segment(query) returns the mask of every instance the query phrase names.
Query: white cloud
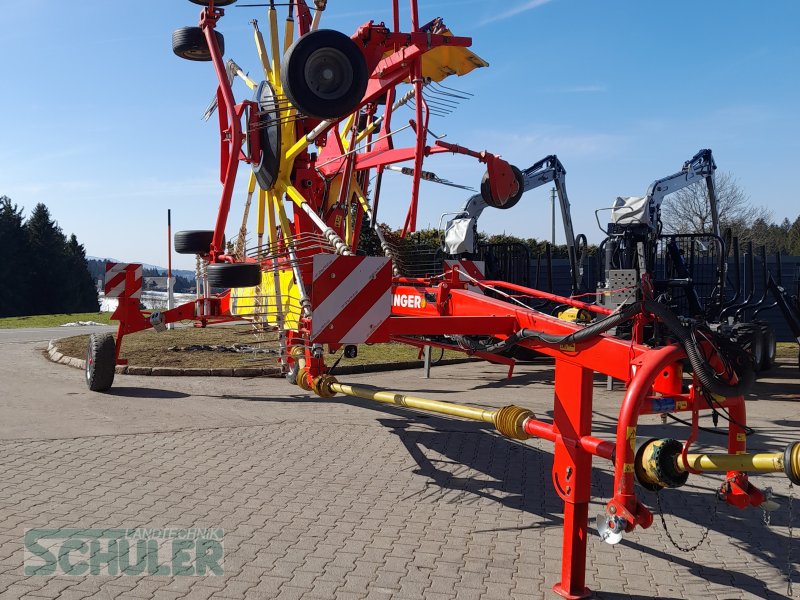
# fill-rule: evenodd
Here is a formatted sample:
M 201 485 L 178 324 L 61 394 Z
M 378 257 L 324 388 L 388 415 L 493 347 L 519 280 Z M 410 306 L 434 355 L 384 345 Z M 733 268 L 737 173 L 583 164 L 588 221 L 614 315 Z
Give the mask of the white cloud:
M 483 19 L 480 23 L 480 25 L 484 25 L 495 22 L 507 19 L 527 11 L 537 8 L 550 2 L 552 0 L 530 0 L 523 4 L 495 14 L 493 16 Z

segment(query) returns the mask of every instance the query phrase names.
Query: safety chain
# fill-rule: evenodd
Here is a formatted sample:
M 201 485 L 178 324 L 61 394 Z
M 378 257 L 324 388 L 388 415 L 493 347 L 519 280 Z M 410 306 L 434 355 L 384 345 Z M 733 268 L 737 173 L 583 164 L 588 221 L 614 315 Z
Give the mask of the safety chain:
M 788 514 L 788 535 L 787 560 L 787 594 L 789 597 L 793 597 L 792 580 L 793 564 L 791 550 L 792 552 L 793 532 L 793 511 L 794 489 L 790 480 L 789 487 Z
M 771 523 L 771 514 L 772 510 L 768 510 L 764 507 L 766 503 L 772 501 L 773 495 L 773 491 L 771 487 L 765 487 L 764 490 L 765 501 L 761 504 L 762 512 L 762 521 L 766 527 L 770 527 Z
M 712 526 L 716 520 L 720 498 L 720 492 L 716 491 L 714 504 L 710 523 L 706 526 L 700 539 L 697 543 L 689 547 L 684 547 L 678 544 L 669 531 L 664 515 L 664 511 L 661 502 L 660 489 L 656 493 L 657 508 L 662 525 L 669 540 L 675 548 L 682 552 L 686 553 L 691 552 L 699 548 L 707 539 Z

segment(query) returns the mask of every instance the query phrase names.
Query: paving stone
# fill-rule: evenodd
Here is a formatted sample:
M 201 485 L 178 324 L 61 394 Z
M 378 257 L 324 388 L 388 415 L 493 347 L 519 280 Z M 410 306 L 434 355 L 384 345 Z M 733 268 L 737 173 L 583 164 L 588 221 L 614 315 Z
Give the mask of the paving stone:
M 159 428 L 133 429 L 122 435 L 98 435 L 107 425 L 101 420 L 91 422 L 80 434 L 43 439 L 32 425 L 27 440 L 0 440 L 4 479 L 0 495 L 0 596 L 76 599 L 85 597 L 174 598 L 415 598 L 546 598 L 561 572 L 562 508 L 551 485 L 552 445 L 537 440 L 522 445 L 481 431 L 478 426 L 437 417 L 417 419 L 411 413 L 342 402 L 292 401 L 282 381 L 241 382 L 231 379 L 220 385 L 225 397 L 212 397 L 215 383 L 154 378 L 143 384 L 132 375 L 120 375 L 120 386 L 186 391 L 191 408 L 170 400 L 108 396 L 105 400 L 125 406 L 133 428 L 139 403 L 160 416 Z M 631 533 L 615 548 L 601 543 L 590 529 L 586 578 L 592 589 L 618 597 L 710 598 L 780 597 L 785 594 L 785 566 L 774 558 L 786 556 L 786 503 L 766 530 L 757 511 L 741 512 L 721 506 L 707 543 L 689 555 L 675 551 L 657 519 L 652 528 Z M 98 578 L 41 581 L 21 575 L 21 537 L 26 527 L 77 526 L 109 527 L 168 526 L 225 526 L 225 576 L 196 578 Z M 682 489 L 665 491 L 668 525 L 686 543 L 699 538 L 719 478 L 701 477 Z M 497 372 L 444 366 L 426 385 L 440 388 L 445 400 L 458 385 L 491 406 L 508 404 L 514 388 L 478 387 L 503 380 Z M 751 411 L 750 423 L 767 425 L 787 439 L 797 438 L 796 431 L 779 423 L 796 419 L 796 404 L 770 400 L 769 410 Z M 612 439 L 621 392 L 607 393 L 600 384 L 594 389 L 598 437 Z M 601 511 L 613 487 L 609 465 L 595 460 L 591 514 Z M 552 410 L 552 389 L 544 384 L 525 386 L 524 405 L 545 416 Z M 544 366 L 518 367 L 535 382 L 546 374 Z M 661 426 L 654 417 L 640 426 L 648 435 L 661 436 Z M 764 478 L 780 495 L 789 492 L 783 478 Z

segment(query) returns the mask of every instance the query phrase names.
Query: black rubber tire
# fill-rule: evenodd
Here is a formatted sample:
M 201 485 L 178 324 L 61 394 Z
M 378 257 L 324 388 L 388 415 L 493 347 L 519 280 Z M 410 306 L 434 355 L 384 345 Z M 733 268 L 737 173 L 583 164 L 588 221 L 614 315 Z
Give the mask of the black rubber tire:
M 259 129 L 248 134 L 248 144 L 252 135 L 259 135 L 261 150 L 260 162 L 252 164 L 254 175 L 261 189 L 266 190 L 272 189 L 280 168 L 281 140 L 279 120 L 278 100 L 275 92 L 269 82 L 264 81 L 257 88 L 254 99 L 258 104 L 260 113 L 258 123 Z
M 213 263 L 208 265 L 207 269 L 208 281 L 211 287 L 226 288 L 253 287 L 261 283 L 261 269 L 259 264 L 255 263 Z
M 215 7 L 223 7 L 233 4 L 238 0 L 214 0 Z M 210 4 L 209 0 L 190 0 L 192 3 L 204 6 L 209 6 Z
M 753 358 L 755 370 L 759 371 L 762 363 L 764 350 L 764 341 L 761 329 L 757 324 L 751 323 L 740 323 L 735 326 L 736 337 L 735 342 L 749 352 Z
M 484 174 L 480 188 L 481 194 L 484 200 L 489 206 L 505 210 L 510 208 L 517 204 L 524 192 L 524 177 L 519 169 L 511 164 L 512 171 L 518 183 L 518 190 L 516 194 L 506 201 L 506 203 L 501 205 L 499 201 L 492 196 L 489 180 L 489 174 L 488 169 Z
M 93 333 L 89 339 L 85 370 L 85 378 L 90 391 L 103 392 L 111 388 L 115 374 L 116 358 L 115 341 L 112 333 Z
M 209 252 L 214 233 L 214 230 L 189 230 L 185 231 L 179 231 L 174 234 L 174 248 L 176 253 L 181 254 L 205 254 Z
M 771 325 L 763 321 L 756 322 L 761 328 L 763 343 L 763 353 L 760 367 L 762 371 L 768 371 L 774 366 L 777 352 L 777 343 L 775 333 Z
M 369 79 L 365 57 L 356 43 L 345 34 L 334 30 L 323 29 L 307 33 L 295 41 L 284 55 L 281 66 L 281 76 L 284 93 L 296 109 L 307 116 L 322 119 L 335 119 L 349 115 L 355 110 L 363 98 Z
M 187 60 L 207 62 L 212 60 L 211 54 L 207 44 L 204 32 L 200 27 L 184 27 L 174 31 L 172 35 L 172 44 L 173 52 L 178 56 Z M 220 54 L 224 55 L 225 48 L 224 37 L 221 33 L 215 30 L 214 33 L 220 50 Z

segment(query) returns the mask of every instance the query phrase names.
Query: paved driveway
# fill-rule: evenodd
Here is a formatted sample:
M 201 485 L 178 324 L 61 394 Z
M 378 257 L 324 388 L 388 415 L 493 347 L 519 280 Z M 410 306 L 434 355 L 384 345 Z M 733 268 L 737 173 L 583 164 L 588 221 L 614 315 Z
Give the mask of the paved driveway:
M 507 440 L 475 424 L 354 400 L 308 398 L 283 381 L 267 379 L 118 377 L 110 394 L 91 394 L 84 386 L 82 372 L 46 361 L 42 355 L 49 338 L 66 334 L 61 330 L 0 330 L 0 595 L 4 598 L 374 598 L 547 598 L 560 573 L 562 507 L 550 484 L 551 444 L 537 439 L 522 443 Z M 693 477 L 686 487 L 661 494 L 669 533 L 680 545 L 693 546 L 708 528 L 708 540 L 689 553 L 674 549 L 658 517 L 652 528 L 631 533 L 617 546 L 608 546 L 591 533 L 586 581 L 599 598 L 786 598 L 789 552 L 800 558 L 800 544 L 790 545 L 788 500 L 782 499 L 767 528 L 759 510 L 739 511 L 725 505 L 714 508 L 718 477 Z M 22 568 L 24 531 L 31 528 L 195 527 L 224 527 L 224 577 L 109 577 L 25 576 Z M 504 368 L 480 363 L 435 368 L 429 381 L 416 370 L 341 378 L 435 398 L 495 406 L 515 402 L 548 419 L 552 406 L 552 370 L 546 364 L 520 367 L 512 380 L 503 380 Z M 750 422 L 759 429 L 748 444 L 754 450 L 776 450 L 800 436 L 798 373 L 787 366 L 778 368 L 749 405 Z M 595 387 L 595 433 L 611 440 L 621 392 L 607 392 L 599 378 Z M 612 479 L 606 464 L 596 460 L 591 516 L 599 512 L 611 493 Z M 770 475 L 756 480 L 784 496 L 790 492 L 785 479 Z M 665 428 L 652 416 L 640 428 L 640 435 L 662 435 Z M 655 495 L 642 491 L 644 502 L 655 510 Z M 704 433 L 701 443 L 717 442 Z

